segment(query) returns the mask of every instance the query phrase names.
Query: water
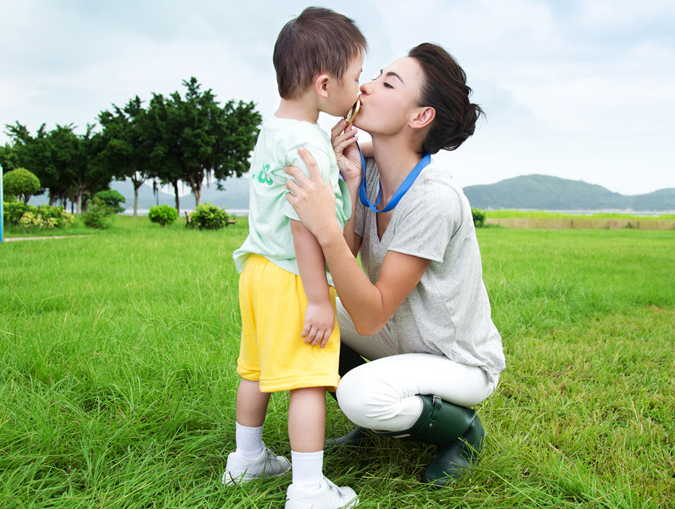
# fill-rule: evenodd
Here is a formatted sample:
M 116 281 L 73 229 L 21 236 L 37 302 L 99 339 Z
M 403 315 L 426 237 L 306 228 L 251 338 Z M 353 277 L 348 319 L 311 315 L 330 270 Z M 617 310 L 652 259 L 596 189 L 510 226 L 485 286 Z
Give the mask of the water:
M 249 210 L 247 209 L 233 209 L 228 208 L 224 210 L 229 214 L 227 215 L 238 217 L 247 217 Z M 147 216 L 149 212 L 149 209 L 138 208 L 137 213 L 140 216 Z M 121 215 L 132 216 L 133 214 L 133 208 L 127 208 Z M 186 212 L 191 213 L 194 209 L 185 209 L 181 208 L 180 214 L 184 217 Z

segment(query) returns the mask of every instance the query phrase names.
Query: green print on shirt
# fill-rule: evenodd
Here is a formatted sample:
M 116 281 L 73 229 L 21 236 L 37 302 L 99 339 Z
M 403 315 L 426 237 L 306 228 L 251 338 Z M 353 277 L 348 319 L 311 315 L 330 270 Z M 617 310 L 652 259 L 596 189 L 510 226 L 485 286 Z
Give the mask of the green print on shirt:
M 258 182 L 269 185 L 272 185 L 273 183 L 272 179 L 269 177 L 268 173 L 270 169 L 270 165 L 268 164 L 264 164 L 262 170 L 258 175 L 257 178 Z M 256 179 L 256 175 L 254 173 L 251 177 L 255 180 Z

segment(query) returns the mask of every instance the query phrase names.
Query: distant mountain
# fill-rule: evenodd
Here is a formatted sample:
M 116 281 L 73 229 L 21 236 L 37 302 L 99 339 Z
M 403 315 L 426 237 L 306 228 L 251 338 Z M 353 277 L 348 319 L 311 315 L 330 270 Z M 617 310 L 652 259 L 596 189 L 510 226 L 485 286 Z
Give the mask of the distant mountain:
M 525 209 L 548 210 L 594 210 L 609 209 L 643 211 L 666 211 L 675 210 L 675 188 L 664 189 L 648 194 L 627 196 L 610 191 L 602 186 L 544 175 L 529 175 L 504 180 L 494 184 L 469 186 L 464 188 L 464 192 L 473 207 L 484 209 Z
M 601 210 L 606 209 L 644 211 L 675 211 L 675 188 L 663 189 L 647 194 L 627 196 L 610 191 L 602 186 L 544 175 L 529 175 L 508 179 L 489 185 L 478 185 L 465 187 L 464 191 L 472 206 L 483 209 L 585 210 Z M 225 209 L 248 209 L 248 198 L 249 178 L 245 177 L 227 179 L 224 183 L 224 191 L 217 190 L 215 184 L 209 186 L 203 185 L 201 203 L 211 203 Z M 139 190 L 139 209 L 148 209 L 158 203 L 176 206 L 173 194 L 159 192 L 157 198 L 150 186 L 144 185 Z M 133 208 L 133 185 L 129 180 L 111 183 L 111 188 L 121 193 L 126 199 L 124 206 L 128 209 Z M 195 200 L 191 193 L 180 198 L 181 211 L 195 209 Z M 47 202 L 46 195 L 31 197 L 30 203 L 34 205 Z

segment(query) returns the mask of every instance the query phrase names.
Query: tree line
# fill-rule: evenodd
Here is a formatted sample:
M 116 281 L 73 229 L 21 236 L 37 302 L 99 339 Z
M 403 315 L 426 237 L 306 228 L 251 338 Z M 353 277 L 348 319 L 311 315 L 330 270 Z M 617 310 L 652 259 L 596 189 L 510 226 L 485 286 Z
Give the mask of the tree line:
M 67 200 L 76 205 L 78 213 L 86 209 L 87 201 L 98 191 L 107 190 L 113 180 L 131 179 L 134 187 L 134 215 L 137 214 L 138 190 L 144 182 L 152 180 L 156 191 L 159 185 L 171 185 L 174 189 L 176 209 L 180 211 L 178 188 L 179 180 L 189 185 L 199 206 L 203 181 L 215 182 L 220 190 L 226 178 L 242 175 L 248 171 L 250 154 L 254 147 L 262 119 L 253 102 L 229 101 L 221 106 L 210 89 L 203 91 L 195 77 L 182 83 L 185 88 L 184 95 L 175 92 L 167 96 L 153 93 L 146 108 L 138 95 L 121 108 L 113 104 L 111 109 L 100 112 L 98 116 L 99 130 L 89 123 L 84 134 L 76 135 L 74 124 L 58 125 L 49 132 L 43 124 L 34 135 L 20 121 L 6 125 L 6 132 L 11 138 L 11 142 L 0 148 L 0 162 L 5 172 L 18 168 L 27 168 L 39 178 L 43 192 L 47 190 L 50 206 L 60 202 L 65 208 Z

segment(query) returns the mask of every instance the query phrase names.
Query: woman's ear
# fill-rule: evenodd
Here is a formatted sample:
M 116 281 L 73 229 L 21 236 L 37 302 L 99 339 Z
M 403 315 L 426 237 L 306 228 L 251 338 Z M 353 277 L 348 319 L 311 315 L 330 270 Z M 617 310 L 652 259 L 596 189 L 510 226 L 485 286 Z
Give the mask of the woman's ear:
M 411 121 L 410 126 L 415 129 L 420 129 L 425 127 L 429 125 L 435 118 L 436 112 L 433 107 L 424 107 L 419 110 L 417 114 Z
M 328 92 L 330 77 L 328 74 L 319 74 L 314 80 L 314 89 L 318 96 L 324 99 L 328 98 Z

